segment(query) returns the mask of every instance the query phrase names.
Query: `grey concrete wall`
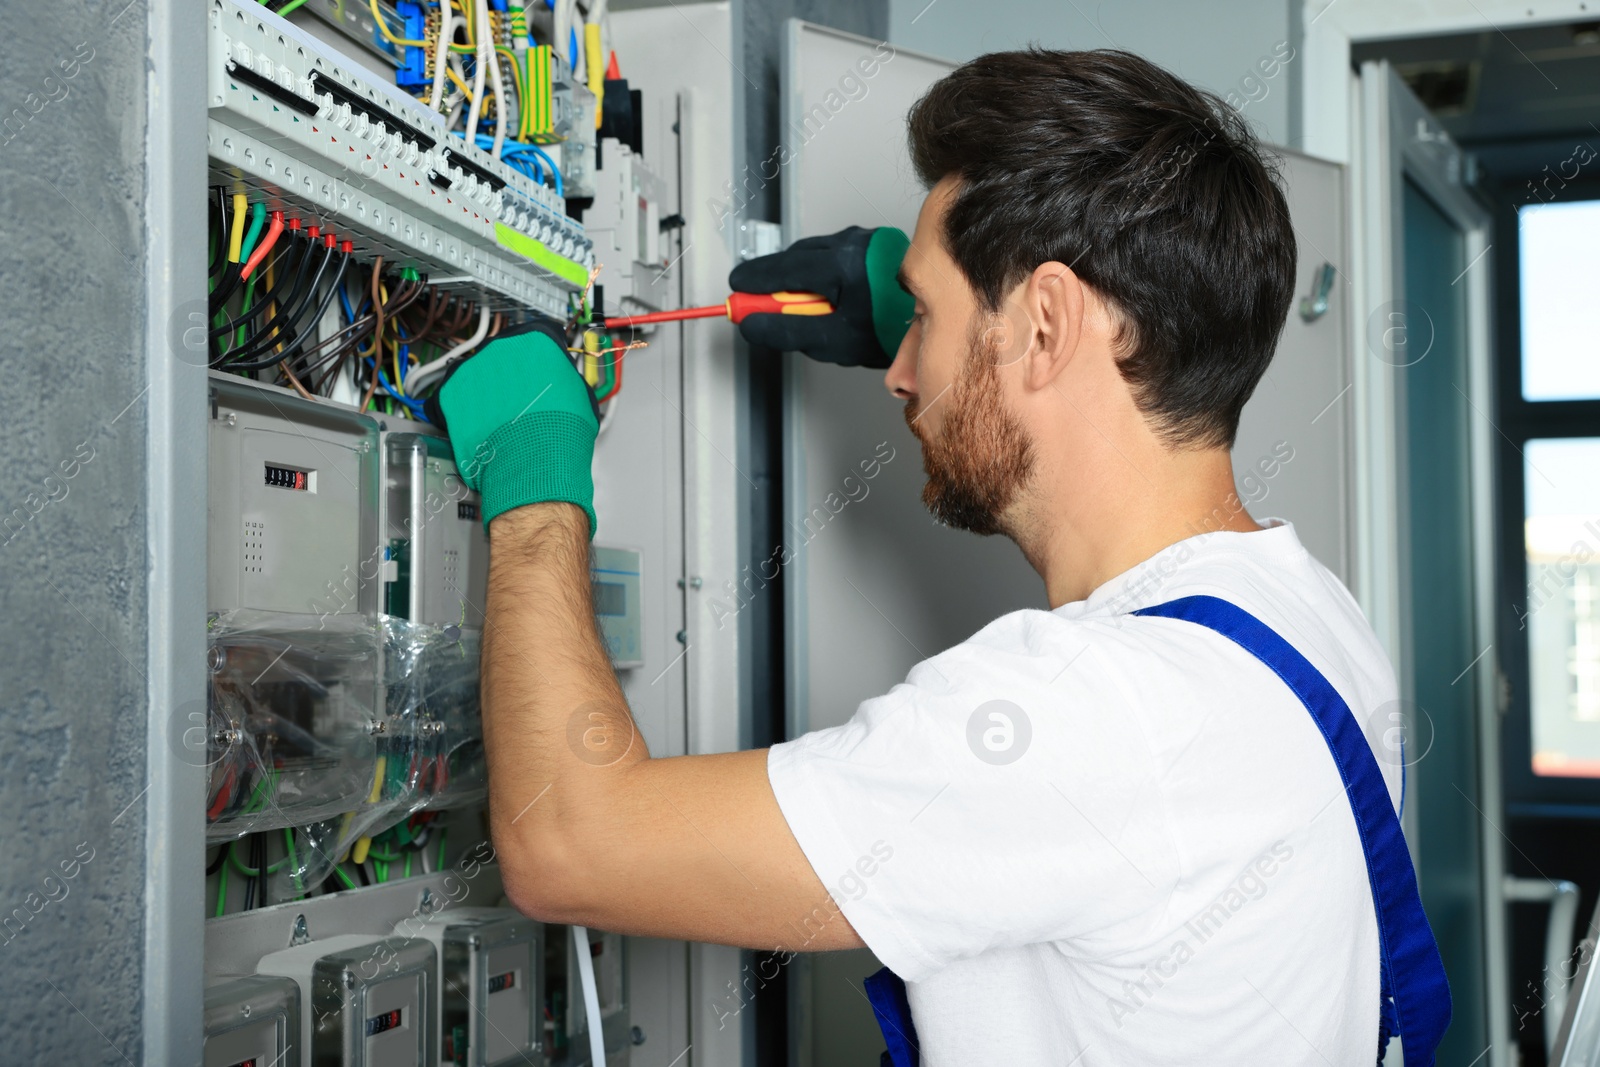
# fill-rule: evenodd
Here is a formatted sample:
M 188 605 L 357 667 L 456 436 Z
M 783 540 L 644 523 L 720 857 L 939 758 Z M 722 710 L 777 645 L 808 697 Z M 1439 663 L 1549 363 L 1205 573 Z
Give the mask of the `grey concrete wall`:
M 889 40 L 897 45 L 962 62 L 984 53 L 1032 45 L 1069 49 L 1118 48 L 1141 54 L 1194 83 L 1241 102 L 1241 110 L 1268 142 L 1297 146 L 1300 57 L 1272 77 L 1264 76 L 1259 64 L 1284 43 L 1299 50 L 1298 4 L 1292 0 L 1230 0 L 1226 3 L 1195 3 L 1190 0 L 1122 0 L 1116 3 L 1072 3 L 1061 0 L 988 0 L 982 3 L 947 0 L 889 0 Z
M 61 0 L 9 9 L 0 45 L 0 374 L 5 460 L 0 476 L 0 805 L 0 1023 L 6 1063 L 199 1063 L 202 806 L 201 773 L 167 740 L 180 716 L 160 709 L 195 706 L 204 691 L 204 368 L 171 337 L 176 305 L 204 299 L 204 0 Z
M 0 852 L 0 1018 L 7 1062 L 93 1064 L 140 1060 L 145 852 L 146 627 L 144 262 L 145 4 L 62 0 L 12 11 L 0 40 L 0 108 L 0 389 L 5 410 L 0 543 L 0 809 L 6 813 Z

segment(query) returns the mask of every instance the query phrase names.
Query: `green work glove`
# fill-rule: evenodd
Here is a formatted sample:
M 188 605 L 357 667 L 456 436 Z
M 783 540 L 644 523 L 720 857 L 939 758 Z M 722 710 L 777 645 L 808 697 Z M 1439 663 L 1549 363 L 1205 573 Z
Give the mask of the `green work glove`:
M 530 331 L 496 339 L 452 369 L 426 410 L 430 418 L 448 430 L 461 479 L 481 495 L 482 519 L 486 529 L 493 518 L 518 506 L 562 500 L 579 506 L 588 514 L 591 539 L 598 525 L 593 505 L 592 460 L 598 428 L 598 410 L 590 387 L 574 367 L 556 328 L 541 325 Z
M 898 283 L 896 276 L 910 242 L 904 232 L 891 226 L 871 230 L 852 226 L 833 235 L 801 239 L 783 251 L 745 262 L 734 268 L 729 277 L 730 287 L 737 292 L 762 293 L 789 291 L 818 293 L 834 304 L 835 312 L 822 316 L 751 314 L 740 323 L 741 333 L 750 345 L 789 351 L 800 351 L 817 360 L 846 366 L 889 367 L 909 327 L 915 301 Z

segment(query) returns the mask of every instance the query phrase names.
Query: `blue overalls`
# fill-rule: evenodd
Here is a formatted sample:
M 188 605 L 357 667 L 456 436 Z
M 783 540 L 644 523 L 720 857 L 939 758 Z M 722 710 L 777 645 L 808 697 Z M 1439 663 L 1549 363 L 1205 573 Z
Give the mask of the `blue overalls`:
M 1420 899 L 1410 856 L 1380 770 L 1357 721 L 1338 692 L 1316 668 L 1275 631 L 1239 607 L 1213 596 L 1192 596 L 1135 611 L 1135 615 L 1179 619 L 1212 629 L 1249 652 L 1285 681 L 1316 721 L 1339 771 L 1353 811 L 1367 865 L 1378 923 L 1381 976 L 1377 1060 L 1380 1064 L 1391 1035 L 1402 1038 L 1405 1067 L 1432 1067 L 1439 1041 L 1450 1020 L 1451 1002 L 1444 968 Z M 887 1046 L 881 1062 L 886 1067 L 918 1067 L 919 1051 L 904 982 L 886 967 L 864 981 Z

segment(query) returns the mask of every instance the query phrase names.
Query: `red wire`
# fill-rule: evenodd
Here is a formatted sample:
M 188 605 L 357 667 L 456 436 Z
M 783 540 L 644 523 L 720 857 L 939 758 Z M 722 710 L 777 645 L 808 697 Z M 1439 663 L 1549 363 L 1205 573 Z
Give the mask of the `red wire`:
M 252 253 L 241 272 L 240 279 L 248 279 L 253 271 L 265 258 L 275 244 L 284 229 L 283 211 L 273 211 L 267 232 L 261 242 Z

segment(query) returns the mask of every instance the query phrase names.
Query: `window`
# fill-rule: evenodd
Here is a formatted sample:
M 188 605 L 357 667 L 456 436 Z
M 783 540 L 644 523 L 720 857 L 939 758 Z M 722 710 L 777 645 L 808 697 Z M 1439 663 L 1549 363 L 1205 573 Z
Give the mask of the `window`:
M 1554 804 L 1600 812 L 1600 285 L 1594 263 L 1600 244 L 1600 186 L 1572 184 L 1560 199 L 1543 202 L 1528 195 L 1524 182 L 1501 186 L 1504 224 L 1515 220 L 1515 239 L 1497 241 L 1499 398 L 1498 406 L 1502 598 L 1506 606 L 1498 650 L 1507 681 L 1503 745 L 1506 794 L 1514 812 Z
M 1529 401 L 1600 398 L 1600 317 L 1596 311 L 1596 250 L 1600 248 L 1600 200 L 1528 205 L 1519 210 L 1522 394 Z

